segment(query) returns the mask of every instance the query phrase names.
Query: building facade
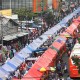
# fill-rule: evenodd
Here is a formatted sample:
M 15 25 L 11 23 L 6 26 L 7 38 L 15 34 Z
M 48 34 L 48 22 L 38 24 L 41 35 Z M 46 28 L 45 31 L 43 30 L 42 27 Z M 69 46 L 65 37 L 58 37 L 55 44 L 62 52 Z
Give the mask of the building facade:
M 47 8 L 47 0 L 0 0 L 0 4 L 2 9 L 18 9 L 25 8 L 34 12 L 39 12 L 43 10 L 41 9 L 46 10 Z
M 2 8 L 2 0 L 0 0 L 0 11 Z
M 48 0 L 33 0 L 33 12 L 37 12 L 46 11 L 48 8 Z

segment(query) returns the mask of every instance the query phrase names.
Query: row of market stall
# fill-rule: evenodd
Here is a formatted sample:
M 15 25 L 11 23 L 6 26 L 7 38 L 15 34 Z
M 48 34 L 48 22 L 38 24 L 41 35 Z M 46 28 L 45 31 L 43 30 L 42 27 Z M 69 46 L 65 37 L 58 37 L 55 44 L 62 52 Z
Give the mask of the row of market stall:
M 66 47 L 67 43 L 67 40 L 70 40 L 72 38 L 73 39 L 72 43 L 68 43 L 70 44 L 74 44 L 72 45 L 76 44 L 74 42 L 75 38 L 77 38 L 78 32 L 76 31 L 80 29 L 80 15 L 78 18 L 74 20 L 72 24 L 62 33 L 61 32 L 60 36 L 57 37 L 57 38 L 48 49 L 48 50 L 45 51 L 42 55 L 32 67 L 28 72 L 22 79 L 23 80 L 27 80 L 25 79 L 30 80 L 46 80 L 46 78 L 48 75 L 49 70 L 55 71 L 56 67 L 56 63 L 59 56 L 60 58 L 63 54 L 64 53 L 67 51 L 67 45 Z M 14 78 L 13 80 L 15 80 Z M 53 69 L 50 69 L 51 68 Z
M 3 80 L 4 78 L 8 78 L 10 74 L 16 70 L 20 65 L 23 61 L 31 56 L 32 52 L 39 48 L 45 41 L 47 41 L 48 38 L 52 36 L 54 36 L 55 37 L 60 29 L 64 27 L 64 25 L 65 27 L 69 20 L 70 20 L 74 17 L 80 16 L 79 15 L 80 11 L 80 7 L 72 13 L 68 15 L 68 16 L 63 19 L 62 20 L 62 21 L 50 29 L 44 33 L 39 37 L 37 39 L 33 40 L 34 41 L 27 46 L 24 47 L 26 48 L 24 48 L 19 52 L 18 53 L 18 54 L 13 57 L 13 58 L 3 65 L 0 69 L 0 78 Z M 49 64 L 51 60 L 50 59 L 49 57 L 49 62 L 47 58 L 48 57 L 42 56 L 44 57 L 46 61 L 48 61 Z M 49 65 L 45 63 L 46 67 L 47 66 Z M 56 55 L 53 55 L 53 57 L 56 57 Z M 46 53 L 45 55 L 47 56 Z M 41 63 L 40 65 L 42 65 Z

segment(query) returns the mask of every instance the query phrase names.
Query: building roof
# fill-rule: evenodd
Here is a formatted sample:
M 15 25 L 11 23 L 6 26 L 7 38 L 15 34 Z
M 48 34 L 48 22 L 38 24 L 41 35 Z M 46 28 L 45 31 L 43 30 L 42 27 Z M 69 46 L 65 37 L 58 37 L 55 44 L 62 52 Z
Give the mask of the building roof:
M 19 24 L 12 19 L 10 18 L 8 18 L 2 15 L 0 15 L 0 21 L 2 21 L 2 25 L 4 26 L 10 21 L 14 23 L 14 25 L 19 26 Z
M 20 37 L 21 37 L 28 34 L 27 32 L 20 32 L 16 33 L 9 35 L 4 36 L 3 40 L 6 41 L 12 40 L 17 38 Z

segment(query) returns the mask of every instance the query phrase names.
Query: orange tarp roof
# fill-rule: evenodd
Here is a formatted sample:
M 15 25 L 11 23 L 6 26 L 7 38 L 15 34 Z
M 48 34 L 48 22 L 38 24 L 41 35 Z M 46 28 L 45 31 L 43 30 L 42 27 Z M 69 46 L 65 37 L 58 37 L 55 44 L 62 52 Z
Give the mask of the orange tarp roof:
M 54 60 L 57 55 L 57 53 L 53 53 L 49 52 L 52 50 L 50 49 L 48 50 L 47 50 L 43 56 L 46 56 L 49 60 L 53 61 L 52 60 L 54 57 Z
M 43 73 L 41 73 L 38 69 L 42 67 L 36 63 L 35 63 L 29 71 L 28 74 L 33 78 L 37 78 L 36 77 L 40 78 L 41 77 Z M 32 79 L 32 80 L 33 80 L 34 79 Z
M 77 19 L 73 19 L 73 22 L 80 22 L 80 15 Z
M 45 67 L 45 69 L 48 65 L 49 67 L 49 65 L 51 62 L 52 61 L 48 58 L 46 57 L 48 56 L 43 56 L 45 55 L 41 56 L 40 60 L 37 61 L 37 65 L 38 63 L 41 67 Z
M 48 52 L 52 55 L 53 55 L 53 56 L 57 54 L 57 52 L 56 51 L 51 49 L 50 47 L 47 51 Z
M 61 49 L 64 44 L 65 43 L 60 43 L 56 41 L 51 45 L 53 46 L 59 50 Z
M 37 79 L 32 77 L 28 74 L 27 74 L 20 80 L 35 80 Z
M 75 30 L 76 30 L 79 24 L 78 22 L 75 22 L 71 24 L 70 27 L 69 27 L 65 30 L 72 35 L 74 31 Z

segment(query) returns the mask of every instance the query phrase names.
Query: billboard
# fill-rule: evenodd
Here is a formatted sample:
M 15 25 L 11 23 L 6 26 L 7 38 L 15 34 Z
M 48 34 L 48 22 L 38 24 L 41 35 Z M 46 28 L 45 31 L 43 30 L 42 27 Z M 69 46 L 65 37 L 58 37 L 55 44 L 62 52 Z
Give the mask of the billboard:
M 8 9 L 4 10 L 0 10 L 0 14 L 4 16 L 11 16 L 12 14 L 12 10 L 11 9 Z

